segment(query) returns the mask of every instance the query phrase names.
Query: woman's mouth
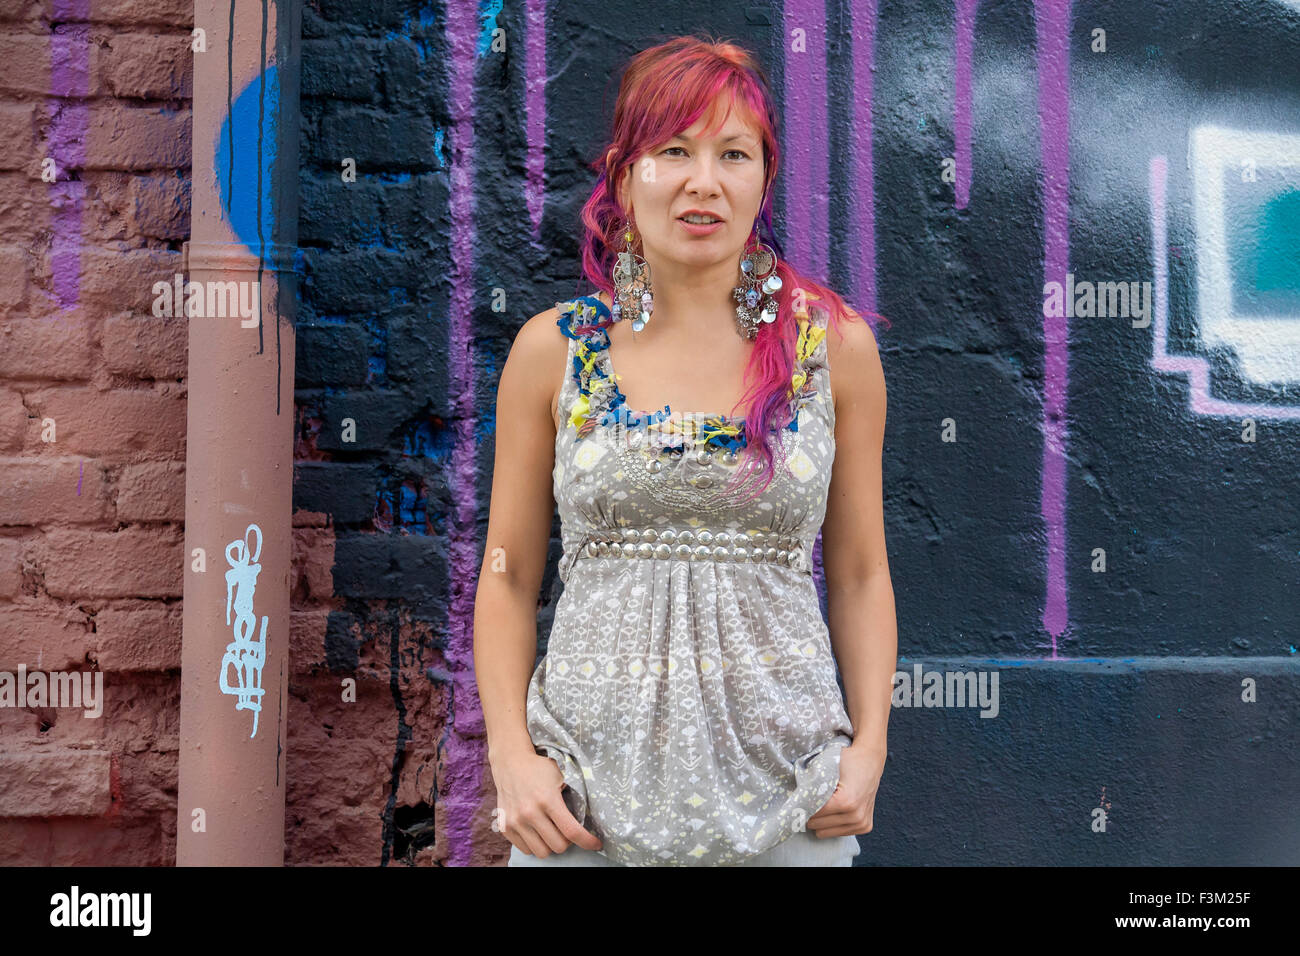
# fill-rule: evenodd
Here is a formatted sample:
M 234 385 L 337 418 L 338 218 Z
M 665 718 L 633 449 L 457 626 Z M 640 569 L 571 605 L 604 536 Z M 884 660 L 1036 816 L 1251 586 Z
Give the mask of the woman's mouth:
M 687 216 L 681 217 L 677 220 L 687 232 L 693 235 L 708 235 L 717 231 L 724 225 L 723 221 L 708 216 L 689 214 Z

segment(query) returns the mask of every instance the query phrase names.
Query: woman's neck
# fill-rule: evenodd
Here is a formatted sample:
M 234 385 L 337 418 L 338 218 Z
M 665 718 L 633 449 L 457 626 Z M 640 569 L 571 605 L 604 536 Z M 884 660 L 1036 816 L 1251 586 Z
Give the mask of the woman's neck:
M 661 332 L 671 328 L 681 331 L 687 328 L 695 330 L 717 323 L 720 327 L 733 324 L 736 304 L 733 291 L 741 281 L 736 264 L 723 262 L 706 268 L 677 266 L 671 264 L 651 265 L 652 292 L 654 309 L 650 325 L 658 323 Z

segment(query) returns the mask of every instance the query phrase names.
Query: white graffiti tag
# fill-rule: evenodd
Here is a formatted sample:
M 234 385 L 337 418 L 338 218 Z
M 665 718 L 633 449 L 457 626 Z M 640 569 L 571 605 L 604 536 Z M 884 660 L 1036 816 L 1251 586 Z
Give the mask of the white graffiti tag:
M 243 540 L 232 541 L 226 548 L 226 556 L 231 568 L 225 575 L 227 586 L 226 625 L 230 626 L 232 605 L 235 612 L 234 631 L 235 639 L 227 646 L 221 662 L 220 686 L 222 693 L 239 697 L 235 708 L 252 710 L 254 715 L 251 737 L 255 737 L 264 689 L 261 685 L 262 672 L 265 661 L 267 616 L 262 616 L 260 636 L 255 640 L 249 639 L 257 623 L 252 606 L 256 580 L 261 568 L 257 561 L 260 556 L 262 534 L 257 524 L 249 524 Z M 256 549 L 250 553 L 249 535 L 256 533 Z M 227 677 L 232 667 L 235 675 L 235 685 L 228 684 Z

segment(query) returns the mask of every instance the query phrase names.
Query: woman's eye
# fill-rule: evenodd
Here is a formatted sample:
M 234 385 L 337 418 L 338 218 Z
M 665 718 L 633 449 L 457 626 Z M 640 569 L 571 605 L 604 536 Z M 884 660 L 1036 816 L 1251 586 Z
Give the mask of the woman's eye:
M 732 149 L 725 152 L 723 156 L 730 156 L 734 154 L 740 159 L 744 160 L 749 158 L 748 154 L 739 149 Z M 675 150 L 684 153 L 685 151 L 683 147 L 675 146 L 671 146 L 662 151 L 665 155 Z

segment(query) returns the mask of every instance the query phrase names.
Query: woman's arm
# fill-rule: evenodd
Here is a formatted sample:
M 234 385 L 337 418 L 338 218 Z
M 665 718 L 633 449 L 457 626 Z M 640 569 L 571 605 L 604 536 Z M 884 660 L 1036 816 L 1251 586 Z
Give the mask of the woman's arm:
M 838 793 L 827 806 L 827 836 L 870 831 L 876 790 L 887 752 L 887 729 L 897 657 L 897 630 L 894 598 L 888 565 L 883 517 L 882 454 L 886 412 L 886 386 L 874 334 L 864 321 L 845 322 L 841 338 L 834 329 L 827 333 L 827 346 L 836 416 L 836 451 L 822 536 L 822 558 L 827 586 L 831 643 L 844 680 L 847 711 L 854 728 L 854 742 L 841 756 L 841 782 L 850 793 Z M 849 817 L 862 816 L 865 829 L 853 829 Z
M 474 660 L 491 760 L 511 752 L 534 752 L 525 724 L 525 697 L 536 656 L 537 605 L 553 514 L 552 477 L 555 432 L 551 409 L 563 365 L 566 340 L 555 325 L 555 309 L 534 316 L 519 330 L 502 371 L 497 393 L 495 455 L 485 548 L 476 591 L 474 622 Z
M 536 753 L 526 725 L 526 695 L 536 656 L 536 621 L 539 590 L 545 564 L 554 503 L 552 492 L 555 428 L 552 411 L 564 369 L 568 341 L 556 326 L 557 312 L 553 308 L 528 320 L 518 333 L 501 374 L 497 397 L 495 458 L 485 550 L 477 584 L 474 619 L 474 667 L 488 742 L 488 759 L 497 789 L 500 829 L 519 849 L 542 857 L 565 850 L 571 841 L 589 849 L 599 849 L 600 841 L 573 818 L 562 799 L 563 776 L 553 759 Z

